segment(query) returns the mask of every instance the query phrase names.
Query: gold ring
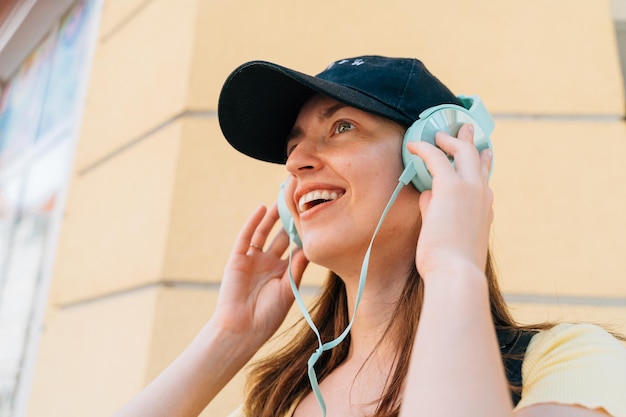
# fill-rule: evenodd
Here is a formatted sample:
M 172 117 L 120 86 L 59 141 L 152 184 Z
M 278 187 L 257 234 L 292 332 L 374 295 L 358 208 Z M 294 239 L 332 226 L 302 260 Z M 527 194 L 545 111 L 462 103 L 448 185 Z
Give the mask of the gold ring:
M 261 251 L 263 250 L 263 247 L 259 245 L 252 243 L 249 246 L 252 248 L 257 249 Z

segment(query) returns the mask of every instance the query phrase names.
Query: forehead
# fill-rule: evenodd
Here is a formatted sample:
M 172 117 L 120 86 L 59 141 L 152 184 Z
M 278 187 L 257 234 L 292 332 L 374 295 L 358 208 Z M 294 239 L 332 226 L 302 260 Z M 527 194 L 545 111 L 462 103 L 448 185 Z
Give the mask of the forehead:
M 312 118 L 317 121 L 325 121 L 329 119 L 342 109 L 350 112 L 350 117 L 356 117 L 370 119 L 378 121 L 382 123 L 389 122 L 395 123 L 390 120 L 369 112 L 357 108 L 351 105 L 322 94 L 315 94 L 305 101 L 299 111 L 293 127 L 298 126 L 299 122 Z
M 287 138 L 287 141 L 297 138 L 303 134 L 303 127 L 302 125 L 303 119 L 313 119 L 322 122 L 325 120 L 330 119 L 339 109 L 350 108 L 354 109 L 346 104 L 327 96 L 319 94 L 316 94 L 307 99 L 300 109 L 294 125 Z

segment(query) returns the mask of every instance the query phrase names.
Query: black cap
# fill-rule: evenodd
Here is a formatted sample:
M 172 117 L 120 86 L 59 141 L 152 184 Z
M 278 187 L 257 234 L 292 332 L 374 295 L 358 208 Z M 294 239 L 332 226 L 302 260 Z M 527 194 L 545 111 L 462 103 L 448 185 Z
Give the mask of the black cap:
M 430 107 L 442 104 L 461 104 L 459 100 L 448 88 L 429 72 L 420 60 L 405 58 L 390 58 L 378 56 L 362 56 L 336 61 L 315 77 L 265 61 L 254 61 L 243 64 L 232 72 L 223 85 L 218 104 L 218 117 L 223 134 L 231 145 L 239 151 L 256 159 L 276 163 L 285 163 L 286 157 L 285 141 L 294 124 L 300 109 L 304 102 L 315 93 L 321 93 L 358 109 L 390 119 L 408 127 L 419 118 L 419 114 Z

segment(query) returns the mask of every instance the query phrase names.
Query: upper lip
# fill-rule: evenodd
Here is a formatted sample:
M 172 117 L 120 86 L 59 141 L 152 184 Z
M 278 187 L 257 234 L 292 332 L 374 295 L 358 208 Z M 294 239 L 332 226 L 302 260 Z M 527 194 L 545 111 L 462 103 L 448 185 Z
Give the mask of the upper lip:
M 339 195 L 343 195 L 345 193 L 345 189 L 333 185 L 321 183 L 312 183 L 299 186 L 294 193 L 294 200 L 296 208 L 301 212 L 299 202 L 302 197 L 307 194 L 314 191 L 323 191 L 334 192 Z

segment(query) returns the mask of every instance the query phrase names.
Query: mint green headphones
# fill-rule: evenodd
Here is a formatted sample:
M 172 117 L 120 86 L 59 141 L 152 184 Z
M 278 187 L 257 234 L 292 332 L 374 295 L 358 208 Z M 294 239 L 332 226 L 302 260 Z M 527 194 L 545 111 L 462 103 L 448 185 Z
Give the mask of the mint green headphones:
M 443 104 L 429 108 L 422 112 L 419 117 L 407 130 L 404 137 L 402 149 L 402 158 L 405 170 L 399 181 L 403 182 L 403 177 L 410 177 L 409 181 L 421 192 L 432 188 L 432 178 L 423 160 L 408 151 L 407 146 L 408 142 L 426 141 L 434 145 L 436 132 L 443 131 L 455 137 L 462 125 L 470 123 L 474 126 L 474 143 L 479 152 L 492 148 L 490 136 L 494 128 L 493 119 L 478 96 L 457 96 L 463 105 Z M 284 183 L 282 183 L 278 197 L 278 209 L 282 224 L 289 234 L 293 234 L 293 241 L 299 246 L 303 245 L 296 231 L 291 214 L 285 202 Z
M 428 109 L 422 112 L 419 117 L 405 133 L 402 150 L 402 157 L 405 168 L 412 163 L 415 168 L 416 174 L 412 179 L 414 186 L 421 192 L 432 188 L 432 177 L 428 171 L 423 160 L 408 151 L 407 146 L 409 142 L 425 141 L 435 145 L 435 136 L 438 131 L 444 131 L 452 136 L 456 137 L 460 128 L 465 124 L 471 123 L 474 128 L 474 143 L 479 152 L 492 148 L 490 136 L 494 128 L 494 121 L 478 96 L 458 96 L 464 107 L 448 104 L 439 105 Z

